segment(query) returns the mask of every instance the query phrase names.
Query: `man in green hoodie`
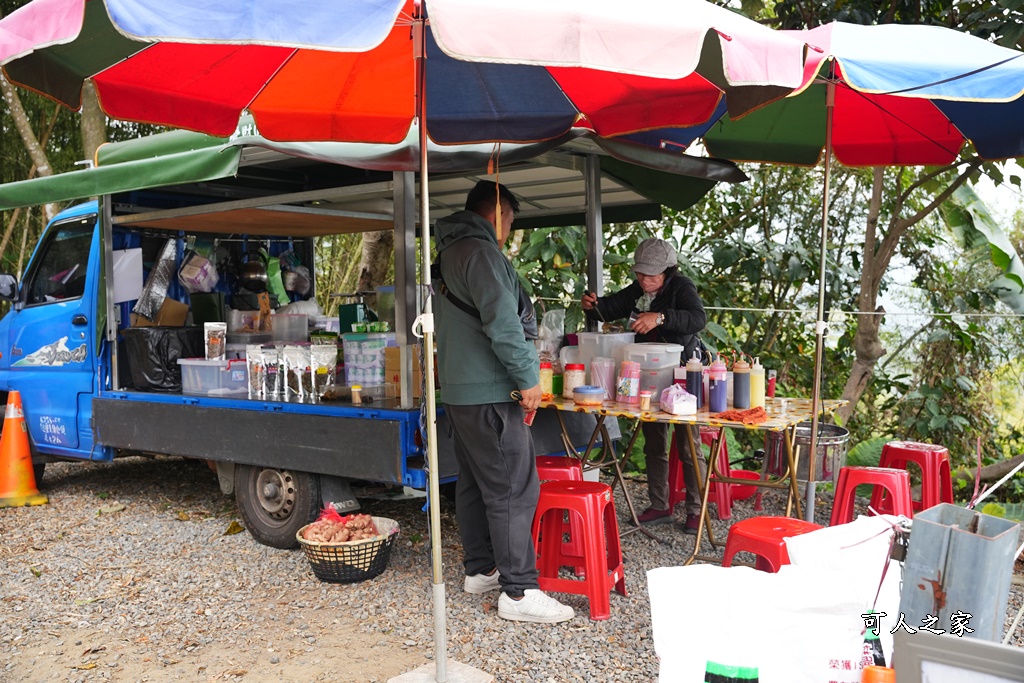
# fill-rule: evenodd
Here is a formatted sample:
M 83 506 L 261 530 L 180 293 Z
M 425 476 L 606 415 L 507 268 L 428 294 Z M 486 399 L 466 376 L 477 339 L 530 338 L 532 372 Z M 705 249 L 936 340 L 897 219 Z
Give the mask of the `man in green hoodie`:
M 460 470 L 456 491 L 456 514 L 463 546 L 466 593 L 480 594 L 501 589 L 497 613 L 504 619 L 545 623 L 563 622 L 574 617 L 573 609 L 540 592 L 531 529 L 539 493 L 532 436 L 523 416 L 540 406 L 539 361 L 533 343 L 527 339 L 519 308 L 520 290 L 518 275 L 501 250 L 520 204 L 506 186 L 480 180 L 467 197 L 465 210 L 436 221 L 437 259 L 441 278 L 437 309 L 438 374 L 445 411 L 453 427 L 455 451 Z M 523 396 L 518 404 L 509 396 L 514 390 Z

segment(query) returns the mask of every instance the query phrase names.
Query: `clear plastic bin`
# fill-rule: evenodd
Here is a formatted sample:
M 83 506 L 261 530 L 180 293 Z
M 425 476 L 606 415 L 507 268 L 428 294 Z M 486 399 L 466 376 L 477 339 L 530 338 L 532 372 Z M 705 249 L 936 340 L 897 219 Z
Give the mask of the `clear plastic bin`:
M 346 384 L 380 385 L 385 383 L 385 348 L 394 344 L 395 333 L 346 333 L 342 334 Z
M 276 314 L 271 316 L 270 321 L 272 328 L 272 339 L 276 342 L 303 342 L 308 341 L 308 316 L 304 314 Z
M 630 360 L 640 363 L 641 373 L 639 389 L 652 392 L 652 403 L 660 403 L 660 397 L 663 390 L 673 383 L 675 369 L 680 366 L 681 355 L 684 347 L 678 344 L 664 343 L 637 343 L 624 345 L 623 350 L 623 360 Z
M 198 358 L 181 358 L 176 362 L 181 366 L 182 382 L 182 393 L 186 394 L 216 396 L 221 395 L 244 395 L 248 392 L 246 362 L 242 360 L 209 360 Z
M 594 333 L 584 332 L 578 334 L 579 358 L 589 371 L 591 359 L 595 357 L 613 358 L 618 366 L 623 359 L 623 347 L 633 342 L 635 338 L 635 334 L 631 332 L 627 333 Z

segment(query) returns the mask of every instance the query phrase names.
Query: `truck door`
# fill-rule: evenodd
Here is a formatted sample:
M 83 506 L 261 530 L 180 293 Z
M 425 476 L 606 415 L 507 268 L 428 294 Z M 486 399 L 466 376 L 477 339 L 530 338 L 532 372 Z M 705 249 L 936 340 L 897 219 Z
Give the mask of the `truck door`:
M 27 425 L 32 439 L 41 451 L 88 458 L 92 447 L 90 419 L 95 369 L 97 316 L 96 291 L 100 285 L 99 232 L 96 228 L 96 215 L 72 217 L 52 224 L 38 247 L 22 284 L 19 305 L 12 311 L 6 348 L 10 364 L 9 381 L 11 388 L 20 391 Z

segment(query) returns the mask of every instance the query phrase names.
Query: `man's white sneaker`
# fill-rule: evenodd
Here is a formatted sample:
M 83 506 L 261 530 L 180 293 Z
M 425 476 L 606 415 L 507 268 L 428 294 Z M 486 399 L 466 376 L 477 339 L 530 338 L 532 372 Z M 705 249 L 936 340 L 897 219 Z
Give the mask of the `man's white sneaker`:
M 464 582 L 464 589 L 466 593 L 475 594 L 481 594 L 500 589 L 499 573 L 496 569 L 492 574 L 486 574 L 466 575 Z
M 569 620 L 574 617 L 574 610 L 536 589 L 525 589 L 523 599 L 515 600 L 503 592 L 498 601 L 498 616 L 509 620 L 542 623 L 556 623 Z

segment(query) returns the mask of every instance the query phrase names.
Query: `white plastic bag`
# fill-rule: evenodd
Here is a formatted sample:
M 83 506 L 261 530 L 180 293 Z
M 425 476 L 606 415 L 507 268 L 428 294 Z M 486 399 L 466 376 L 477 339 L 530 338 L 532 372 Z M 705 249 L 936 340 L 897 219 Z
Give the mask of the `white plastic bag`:
M 756 667 L 760 683 L 860 683 L 863 646 L 864 614 L 870 609 L 879 577 L 878 571 L 864 571 L 858 576 L 813 564 L 809 566 L 784 565 L 776 575 L 744 567 L 725 568 L 709 565 L 658 568 L 647 572 L 654 643 L 660 662 L 659 680 L 665 683 L 703 683 L 708 662 L 726 666 Z M 874 549 L 843 548 L 844 558 L 860 566 L 873 566 Z M 821 530 L 799 536 L 806 547 Z M 888 630 L 896 623 L 883 620 L 881 628 Z M 891 567 L 889 572 L 899 576 L 899 567 Z M 886 611 L 886 606 L 879 602 L 880 611 Z
M 681 384 L 671 384 L 662 391 L 660 399 L 660 406 L 662 411 L 677 415 L 691 415 L 696 414 L 697 408 L 696 401 L 696 397 L 688 393 Z

